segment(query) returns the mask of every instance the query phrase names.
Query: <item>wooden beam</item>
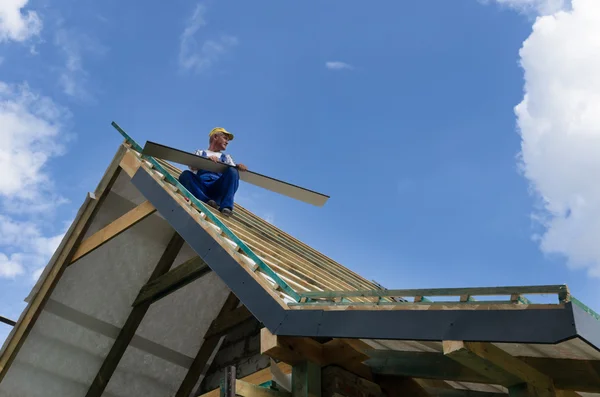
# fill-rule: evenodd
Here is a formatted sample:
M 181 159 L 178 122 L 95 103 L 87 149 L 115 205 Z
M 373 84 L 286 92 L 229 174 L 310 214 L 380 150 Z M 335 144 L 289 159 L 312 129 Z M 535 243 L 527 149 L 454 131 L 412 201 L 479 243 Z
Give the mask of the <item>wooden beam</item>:
M 509 397 L 509 395 L 505 393 L 497 392 L 486 392 L 469 390 L 449 388 L 430 388 L 426 387 L 425 389 L 431 397 Z
M 0 322 L 11 326 L 15 326 L 16 324 L 16 322 L 12 320 L 2 316 L 0 316 Z
M 247 376 L 241 379 L 243 381 L 255 385 L 259 385 L 272 380 L 272 371 L 270 367 L 268 367 Z M 292 373 L 292 368 L 289 364 L 282 362 L 276 363 L 276 365 L 282 373 L 287 375 Z M 219 388 L 210 391 L 199 396 L 200 397 L 219 397 Z
M 236 380 L 236 385 L 235 390 L 237 395 L 244 397 L 291 397 L 292 395 L 290 392 L 274 390 L 269 388 L 257 386 L 257 385 L 240 380 Z
M 156 210 L 149 201 L 145 201 L 92 235 L 82 242 L 73 256 L 71 260 L 71 264 L 92 252 L 125 231 L 138 223 L 155 212 Z
M 199 257 L 197 256 L 190 259 L 156 279 L 149 282 L 143 286 L 133 304 L 135 306 L 146 303 L 152 303 L 172 293 L 190 283 L 203 276 L 211 271 L 210 267 Z
M 309 361 L 305 361 L 292 367 L 292 397 L 321 397 L 321 368 L 319 365 Z
M 33 293 L 30 301 L 21 315 L 13 331 L 0 356 L 0 383 L 6 374 L 28 335 L 35 324 L 47 301 L 72 258 L 101 205 L 106 198 L 120 173 L 119 163 L 126 150 L 124 146 L 120 146 L 93 194 L 89 194 L 80 209 L 62 241 L 49 262 L 43 275 L 38 289 Z
M 151 304 L 147 303 L 134 307 L 121 330 L 97 374 L 86 394 L 86 397 L 100 397 L 103 393 L 127 348 L 136 331 L 143 319 Z M 153 280 L 166 273 L 172 265 L 180 250 L 184 243 L 183 239 L 179 234 L 175 233 L 169 242 L 166 248 L 149 278 L 149 280 Z
M 494 380 L 498 383 L 508 387 L 512 394 L 519 395 L 525 392 L 535 396 L 546 397 L 552 397 L 565 394 L 556 392 L 553 379 L 496 346 L 490 343 L 453 341 L 443 341 L 443 348 L 444 354 L 469 368 Z
M 218 335 L 217 335 L 204 339 L 204 340 L 195 358 L 179 388 L 174 397 L 189 397 L 199 378 L 205 369 L 207 363 L 214 351 L 219 345 L 220 340 L 224 336 Z M 216 318 L 213 322 L 235 309 L 239 303 L 239 299 L 232 293 L 230 293 Z
M 427 352 L 376 350 L 365 351 L 370 357 L 365 363 L 371 367 L 373 373 L 390 375 L 409 376 L 416 378 L 462 382 L 485 383 L 490 383 L 489 378 L 475 371 L 440 353 L 434 352 Z M 600 392 L 600 361 L 588 360 L 562 359 L 543 357 L 522 357 L 518 356 L 517 359 L 545 374 L 554 380 L 554 386 L 560 390 L 569 390 L 596 393 Z
M 460 341 L 443 341 L 443 349 L 444 355 L 477 372 L 490 380 L 490 383 L 498 384 L 508 387 L 523 383 L 522 379 L 505 370 L 503 366 L 498 364 L 483 357 L 481 350 L 490 348 L 481 344 L 477 345 L 473 345 Z
M 265 327 L 261 331 L 261 353 L 277 360 L 285 362 L 291 365 L 296 365 L 305 361 L 309 361 L 321 366 L 336 365 L 365 379 L 372 380 L 371 370 L 361 362 L 369 357 L 357 351 L 350 346 L 343 340 L 333 340 L 325 344 L 320 343 L 311 338 L 279 336 L 271 334 Z
M 224 334 L 231 329 L 235 327 L 245 321 L 253 317 L 252 313 L 244 306 L 241 306 L 230 312 L 226 313 L 222 316 L 215 319 L 206 333 L 205 338 L 208 338 L 216 336 L 220 336 Z

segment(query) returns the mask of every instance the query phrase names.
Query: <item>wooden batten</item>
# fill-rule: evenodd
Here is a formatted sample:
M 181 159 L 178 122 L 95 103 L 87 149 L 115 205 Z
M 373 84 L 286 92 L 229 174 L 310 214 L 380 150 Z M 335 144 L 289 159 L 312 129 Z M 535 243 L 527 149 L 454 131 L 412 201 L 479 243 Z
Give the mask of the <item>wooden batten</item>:
M 156 210 L 149 201 L 145 201 L 89 237 L 82 242 L 73 256 L 71 260 L 71 264 L 92 252 L 127 230 L 154 213 Z

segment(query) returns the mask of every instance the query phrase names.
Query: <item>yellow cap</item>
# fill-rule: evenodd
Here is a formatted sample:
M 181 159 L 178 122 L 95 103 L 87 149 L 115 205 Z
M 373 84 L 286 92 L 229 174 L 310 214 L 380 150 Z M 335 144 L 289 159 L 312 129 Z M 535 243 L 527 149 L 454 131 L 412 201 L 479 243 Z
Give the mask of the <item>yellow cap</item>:
M 223 128 L 221 127 L 216 127 L 212 129 L 209 134 L 209 137 L 217 133 L 223 133 L 227 135 L 229 139 L 229 140 L 233 140 L 235 136 Z

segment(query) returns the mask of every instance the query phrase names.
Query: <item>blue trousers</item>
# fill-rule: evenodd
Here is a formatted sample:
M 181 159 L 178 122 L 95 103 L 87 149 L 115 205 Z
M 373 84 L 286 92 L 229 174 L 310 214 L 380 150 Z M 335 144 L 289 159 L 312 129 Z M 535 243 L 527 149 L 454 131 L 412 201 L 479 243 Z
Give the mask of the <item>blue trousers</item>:
M 233 209 L 234 201 L 234 197 L 239 185 L 239 171 L 235 168 L 228 167 L 224 173 L 220 174 L 204 171 L 200 171 L 196 174 L 188 170 L 183 171 L 179 178 L 180 183 L 191 193 L 201 201 L 206 202 L 213 200 L 218 204 L 221 210 L 225 208 Z

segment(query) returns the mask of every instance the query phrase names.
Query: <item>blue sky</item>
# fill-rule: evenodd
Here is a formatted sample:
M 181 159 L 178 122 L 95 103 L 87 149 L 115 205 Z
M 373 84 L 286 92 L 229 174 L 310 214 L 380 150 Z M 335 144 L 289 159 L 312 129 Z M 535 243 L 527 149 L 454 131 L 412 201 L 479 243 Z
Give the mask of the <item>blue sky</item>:
M 545 0 L 461 1 L 436 0 L 405 2 L 312 1 L 299 2 L 181 1 L 170 4 L 152 0 L 140 5 L 120 2 L 11 0 L 0 8 L 0 137 L 10 144 L 0 151 L 0 163 L 19 177 L 0 186 L 0 270 L 0 314 L 16 319 L 24 306 L 23 300 L 88 191 L 92 192 L 122 139 L 109 123 L 114 120 L 141 143 L 148 139 L 191 151 L 205 146 L 208 131 L 218 124 L 237 134 L 228 151 L 252 170 L 329 194 L 332 199 L 320 209 L 243 184 L 238 192 L 238 201 L 291 234 L 366 277 L 391 288 L 481 286 L 567 283 L 575 296 L 599 310 L 600 255 L 591 240 L 600 216 L 600 196 L 581 175 L 593 176 L 600 166 L 579 161 L 579 153 L 600 125 L 589 119 L 585 128 L 564 122 L 576 118 L 578 109 L 548 101 L 544 88 L 552 82 L 560 94 L 579 87 L 572 78 L 560 80 L 556 76 L 577 75 L 576 70 L 545 67 L 548 59 L 564 59 L 558 39 L 545 29 L 545 21 L 567 30 L 592 2 L 583 0 L 550 8 Z M 566 147 L 564 159 L 551 149 Z M 8 333 L 8 327 L 0 326 L 0 339 Z M 27 230 L 21 238 L 13 237 L 17 230 Z M 538 139 L 543 129 L 547 141 Z

